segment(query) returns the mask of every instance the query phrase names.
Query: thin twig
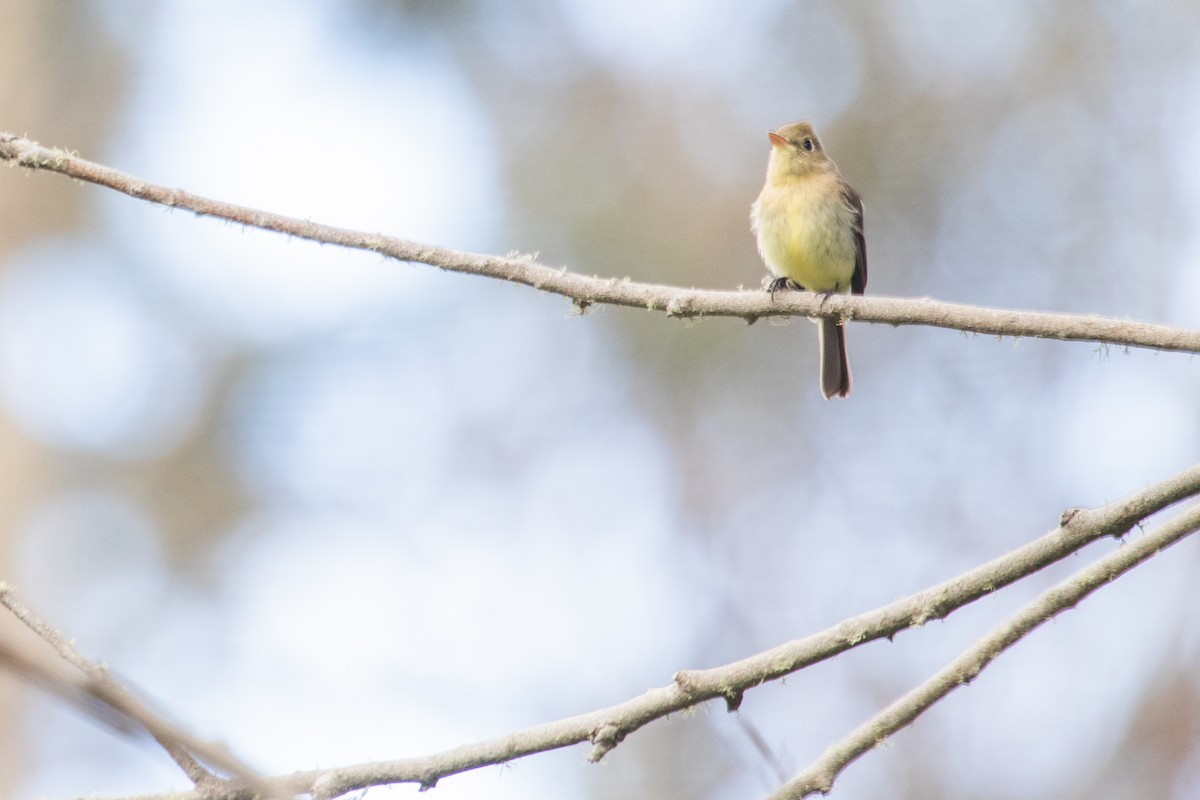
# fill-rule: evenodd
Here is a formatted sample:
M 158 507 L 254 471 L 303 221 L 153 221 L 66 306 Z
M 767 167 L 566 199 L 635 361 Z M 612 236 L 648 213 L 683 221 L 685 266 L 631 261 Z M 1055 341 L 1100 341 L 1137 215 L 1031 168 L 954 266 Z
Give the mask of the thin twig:
M 273 787 L 254 770 L 223 748 L 197 739 L 179 726 L 167 721 L 152 711 L 116 682 L 104 668 L 88 660 L 58 631 L 24 603 L 6 583 L 0 583 L 0 603 L 30 630 L 46 642 L 66 662 L 83 674 L 77 677 L 50 672 L 17 648 L 4 643 L 0 651 L 14 670 L 124 732 L 143 728 L 158 742 L 203 794 L 232 788 L 197 759 L 224 771 L 264 796 L 279 797 L 279 790 Z
M 464 252 L 382 235 L 335 227 L 218 201 L 153 183 L 9 133 L 0 133 L 0 159 L 34 170 L 51 171 L 109 188 L 142 200 L 305 239 L 379 253 L 395 259 L 522 284 L 570 298 L 580 310 L 597 303 L 649 309 L 682 318 L 706 316 L 735 317 L 751 322 L 766 317 L 798 315 L 900 325 L 925 325 L 977 333 L 1088 342 L 1200 354 L 1200 331 L 1095 316 L 996 309 L 933 300 L 841 295 L 828 296 L 796 291 L 775 294 L 759 291 L 709 291 L 633 282 L 627 279 L 591 277 L 536 263 L 531 257 L 504 257 Z
M 828 794 L 840 773 L 853 761 L 912 722 L 936 702 L 961 686 L 970 682 L 999 655 L 1042 624 L 1076 605 L 1092 593 L 1200 528 L 1200 505 L 1192 507 L 1153 532 L 1130 542 L 1043 593 L 924 682 L 897 700 L 830 747 L 812 764 L 769 796 L 767 800 L 797 800 L 817 794 Z
M 770 745 L 756 726 L 743 716 L 739 714 L 737 718 L 737 723 L 769 769 L 773 772 L 777 781 L 781 783 L 787 782 L 787 771 L 779 757 L 772 749 Z
M 730 711 L 737 708 L 745 691 L 874 640 L 889 638 L 905 630 L 941 618 L 987 594 L 1058 561 L 1101 538 L 1122 536 L 1147 517 L 1184 499 L 1200 494 L 1200 468 L 1199 464 L 1132 495 L 1096 509 L 1072 509 L 1064 513 L 1060 527 L 1029 544 L 941 584 L 844 621 L 828 629 L 725 666 L 677 673 L 672 684 L 654 689 L 616 705 L 424 756 L 295 773 L 272 780 L 296 793 L 310 793 L 315 800 L 327 800 L 355 790 L 392 783 L 419 783 L 423 789 L 433 787 L 441 778 L 490 765 L 503 764 L 525 756 L 591 741 L 590 761 L 598 761 L 628 735 L 654 720 L 719 697 L 724 698 Z M 200 794 L 169 795 L 172 800 L 200 800 Z M 167 795 L 148 795 L 136 800 L 166 800 Z

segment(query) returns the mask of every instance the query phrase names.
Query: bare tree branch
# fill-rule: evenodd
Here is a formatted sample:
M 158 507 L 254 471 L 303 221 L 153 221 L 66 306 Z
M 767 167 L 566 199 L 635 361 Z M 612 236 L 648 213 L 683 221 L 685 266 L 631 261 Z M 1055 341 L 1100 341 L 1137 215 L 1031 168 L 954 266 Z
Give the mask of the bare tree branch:
M 913 721 L 936 702 L 961 686 L 970 682 L 999 655 L 1042 624 L 1076 605 L 1092 593 L 1200 528 L 1200 505 L 1194 505 L 1157 530 L 1123 546 L 1043 593 L 924 682 L 897 700 L 830 747 L 812 764 L 770 796 L 767 800 L 798 800 L 816 794 L 829 794 L 836 778 L 850 763 Z
M 61 658 L 83 674 L 59 673 L 11 642 L 0 641 L 0 665 L 57 695 L 102 721 L 128 734 L 143 729 L 158 742 L 204 795 L 232 790 L 227 782 L 209 770 L 197 759 L 225 771 L 262 796 L 279 797 L 279 790 L 272 787 L 252 769 L 223 748 L 197 739 L 179 726 L 167 721 L 144 705 L 114 680 L 105 669 L 83 657 L 65 637 L 20 600 L 6 583 L 0 583 L 0 603 L 28 628 L 53 648 Z
M 1063 514 L 1058 528 L 1030 543 L 952 579 L 869 612 L 845 620 L 831 628 L 722 667 L 676 673 L 675 680 L 679 686 L 706 699 L 723 695 L 734 708 L 740 703 L 742 690 L 779 678 L 869 641 L 891 637 L 903 630 L 945 617 L 960 607 L 1049 566 L 1102 537 L 1120 537 L 1145 518 L 1181 500 L 1200 494 L 1200 465 L 1196 465 L 1142 491 L 1096 509 L 1071 509 Z
M 1040 570 L 1102 538 L 1122 536 L 1146 518 L 1182 500 L 1200 494 L 1200 464 L 1129 496 L 1096 509 L 1071 509 L 1064 513 L 1059 527 L 1040 538 L 990 562 L 923 591 L 846 620 L 826 630 L 718 668 L 677 672 L 672 684 L 651 690 L 617 705 L 421 757 L 392 760 L 298 773 L 271 779 L 272 783 L 323 800 L 372 786 L 406 782 L 432 788 L 442 777 L 588 741 L 593 744 L 588 760 L 598 761 L 632 732 L 655 720 L 721 696 L 730 710 L 736 709 L 745 691 L 861 645 L 946 616 L 981 597 Z M 177 795 L 147 795 L 136 800 L 205 800 L 198 792 Z M 233 786 L 227 794 L 210 795 L 207 800 L 239 798 Z
M 376 252 L 394 259 L 518 283 L 570 298 L 580 310 L 597 303 L 649 309 L 675 317 L 719 316 L 741 318 L 750 323 L 764 317 L 798 315 L 901 325 L 923 325 L 996 335 L 1078 341 L 1200 354 L 1200 331 L 1094 316 L 994 309 L 931 300 L 842 295 L 823 296 L 805 292 L 780 292 L 773 298 L 765 291 L 709 291 L 632 282 L 627 279 L 590 277 L 537 263 L 530 257 L 503 257 L 458 251 L 387 236 L 330 226 L 209 199 L 182 190 L 161 186 L 9 133 L 0 133 L 0 159 L 29 169 L 51 171 L 110 188 L 136 198 L 261 229 L 344 247 Z

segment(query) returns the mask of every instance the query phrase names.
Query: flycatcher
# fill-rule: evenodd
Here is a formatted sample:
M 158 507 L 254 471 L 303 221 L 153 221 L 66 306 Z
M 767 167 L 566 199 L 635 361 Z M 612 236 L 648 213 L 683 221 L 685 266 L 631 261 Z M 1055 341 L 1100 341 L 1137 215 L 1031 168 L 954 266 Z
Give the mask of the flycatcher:
M 863 205 L 857 192 L 845 182 L 833 161 L 826 154 L 810 123 L 801 121 L 783 126 L 768 134 L 771 146 L 766 182 L 752 208 L 751 219 L 761 257 L 774 278 L 769 287 L 772 293 L 785 286 L 821 293 L 864 293 L 867 277 L 867 262 L 863 223 Z M 848 396 L 851 383 L 842 321 L 824 317 L 818 321 L 821 358 L 821 386 L 825 398 Z

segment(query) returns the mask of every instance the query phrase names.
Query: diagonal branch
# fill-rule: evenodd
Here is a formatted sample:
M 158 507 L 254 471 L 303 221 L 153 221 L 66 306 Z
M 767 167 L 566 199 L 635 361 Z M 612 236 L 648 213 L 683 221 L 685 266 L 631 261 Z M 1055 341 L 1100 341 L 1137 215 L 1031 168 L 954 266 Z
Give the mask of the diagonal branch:
M 109 188 L 142 200 L 304 239 L 375 252 L 394 259 L 522 284 L 570 298 L 580 310 L 597 303 L 657 310 L 673 317 L 718 316 L 740 318 L 750 323 L 764 317 L 796 315 L 837 318 L 895 325 L 924 325 L 977 333 L 1088 342 L 1200 354 L 1200 331 L 1093 316 L 986 308 L 933 300 L 841 295 L 826 296 L 803 292 L 781 292 L 774 298 L 761 291 L 709 291 L 633 282 L 627 279 L 591 277 L 536 263 L 531 257 L 504 257 L 464 252 L 391 237 L 330 226 L 219 201 L 153 183 L 8 133 L 0 133 L 0 159 L 29 169 L 51 171 Z
M 904 630 L 943 618 L 964 605 L 1038 571 L 1066 557 L 1100 538 L 1122 536 L 1145 518 L 1181 500 L 1200 494 L 1200 465 L 1196 465 L 1168 479 L 1122 499 L 1096 509 L 1073 509 L 1064 513 L 1059 528 L 1034 541 L 952 579 L 869 612 L 852 617 L 828 629 L 722 667 L 676 673 L 676 684 L 706 698 L 724 696 L 734 708 L 740 703 L 741 691 L 768 680 L 773 680 L 832 657 L 862 643 L 892 636 Z
M 66 638 L 19 599 L 7 584 L 0 583 L 0 603 L 28 628 L 53 648 L 61 658 L 83 674 L 61 674 L 51 670 L 11 643 L 0 641 L 0 664 L 119 729 L 128 732 L 144 729 L 158 742 L 202 793 L 218 793 L 228 788 L 227 782 L 206 768 L 199 759 L 238 778 L 263 797 L 279 797 L 279 790 L 270 786 L 253 770 L 223 748 L 199 740 L 178 726 L 161 718 L 116 682 L 105 669 L 85 658 Z
M 919 715 L 952 691 L 970 682 L 999 655 L 1042 624 L 1074 606 L 1096 590 L 1200 529 L 1200 505 L 1194 505 L 1155 531 L 1123 546 L 1043 593 L 924 682 L 897 700 L 830 747 L 809 767 L 769 796 L 767 800 L 798 800 L 816 794 L 828 794 L 840 773 L 857 758 L 914 721 Z
M 586 742 L 594 744 L 588 760 L 597 762 L 628 735 L 650 722 L 719 697 L 724 699 L 731 710 L 738 706 L 745 691 L 876 639 L 887 638 L 933 619 L 939 619 L 985 595 L 1036 572 L 1105 537 L 1120 537 L 1151 515 L 1189 497 L 1200 495 L 1200 464 L 1129 496 L 1096 509 L 1073 509 L 1064 513 L 1060 527 L 1034 541 L 957 577 L 874 610 L 846 620 L 826 630 L 719 668 L 677 672 L 672 684 L 651 690 L 616 705 L 425 756 L 296 773 L 273 780 L 297 793 L 310 793 L 315 800 L 323 800 L 372 786 L 409 782 L 432 788 L 441 778 L 485 766 L 503 764 L 521 757 Z M 174 800 L 202 800 L 196 792 L 169 796 Z M 165 795 L 153 795 L 139 800 L 167 800 Z M 233 793 L 209 798 L 235 798 Z

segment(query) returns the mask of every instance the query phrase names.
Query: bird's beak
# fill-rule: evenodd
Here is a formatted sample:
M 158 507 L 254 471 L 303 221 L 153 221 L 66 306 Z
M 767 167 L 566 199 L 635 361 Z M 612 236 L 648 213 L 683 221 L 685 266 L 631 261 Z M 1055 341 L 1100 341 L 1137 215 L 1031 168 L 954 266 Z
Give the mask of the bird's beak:
M 775 132 L 772 131 L 767 134 L 771 143 L 772 147 L 783 147 L 788 145 L 788 141 Z

